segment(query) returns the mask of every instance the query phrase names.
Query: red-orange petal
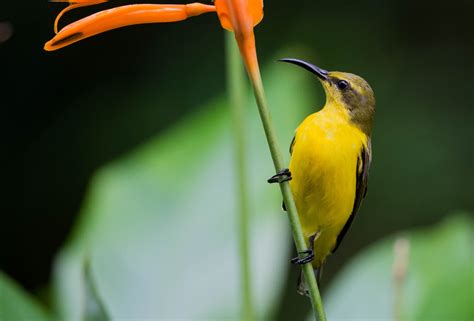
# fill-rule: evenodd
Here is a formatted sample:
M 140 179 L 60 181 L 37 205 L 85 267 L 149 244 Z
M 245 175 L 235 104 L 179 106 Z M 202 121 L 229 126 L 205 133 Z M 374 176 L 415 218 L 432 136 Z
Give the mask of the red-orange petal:
M 248 22 L 253 27 L 260 23 L 263 18 L 263 0 L 215 0 L 215 4 L 220 22 L 223 28 L 230 31 L 235 31 L 240 28 L 247 28 L 250 26 L 241 26 L 242 21 L 242 17 L 250 18 Z
M 50 2 L 66 2 L 70 3 L 70 5 L 62 10 L 58 15 L 55 20 L 54 25 L 54 31 L 57 35 L 58 31 L 58 27 L 59 21 L 66 12 L 82 7 L 90 6 L 107 2 L 110 0 L 75 0 L 71 1 L 65 0 L 50 0 Z
M 186 5 L 175 5 L 143 4 L 127 5 L 102 11 L 75 22 L 65 27 L 52 39 L 45 44 L 44 48 L 47 52 L 59 49 L 81 40 L 110 30 L 132 25 L 140 24 L 173 22 L 187 19 L 187 18 L 209 12 L 215 12 L 215 7 L 211 5 L 206 5 L 199 3 L 194 3 Z
M 230 31 L 233 31 L 246 67 L 252 79 L 259 76 L 259 69 L 255 43 L 254 26 L 262 20 L 263 16 L 263 0 L 216 0 L 215 3 L 216 8 L 222 27 Z

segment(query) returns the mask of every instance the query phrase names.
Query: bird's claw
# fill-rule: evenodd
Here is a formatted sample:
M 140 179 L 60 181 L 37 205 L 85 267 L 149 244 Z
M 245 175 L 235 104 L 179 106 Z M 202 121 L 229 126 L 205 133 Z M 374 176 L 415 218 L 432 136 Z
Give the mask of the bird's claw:
M 289 261 L 293 264 L 299 265 L 303 265 L 311 262 L 314 258 L 314 252 L 312 249 L 308 249 L 308 250 L 300 252 L 298 256 L 290 260 L 292 261 Z M 300 257 L 300 255 L 308 255 L 304 257 Z
M 290 170 L 287 168 L 285 168 L 277 173 L 277 174 L 271 177 L 266 181 L 269 183 L 281 183 L 286 181 L 290 181 L 292 178 Z

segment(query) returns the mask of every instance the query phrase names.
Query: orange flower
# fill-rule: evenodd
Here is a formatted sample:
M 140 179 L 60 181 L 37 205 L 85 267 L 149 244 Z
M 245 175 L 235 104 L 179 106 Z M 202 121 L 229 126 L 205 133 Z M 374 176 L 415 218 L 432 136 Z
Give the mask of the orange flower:
M 190 17 L 217 11 L 222 27 L 234 32 L 247 68 L 251 75 L 258 71 L 258 64 L 256 55 L 253 28 L 263 19 L 263 0 L 215 0 L 215 5 L 208 5 L 196 3 L 182 5 L 160 4 L 138 4 L 121 6 L 96 13 L 68 25 L 58 32 L 57 26 L 60 19 L 67 11 L 81 7 L 107 2 L 109 0 L 53 0 L 53 2 L 67 2 L 71 5 L 61 11 L 55 20 L 54 29 L 57 35 L 45 44 L 44 49 L 48 51 L 57 50 L 84 39 L 110 30 L 132 25 L 140 24 L 174 22 L 184 20 Z
M 215 4 L 222 27 L 226 29 L 234 32 L 238 44 L 247 69 L 252 79 L 259 74 L 255 43 L 254 28 L 263 18 L 263 0 L 215 0 Z
M 139 4 L 122 6 L 99 12 L 79 20 L 65 27 L 58 32 L 56 36 L 45 44 L 44 49 L 50 51 L 59 49 L 86 38 L 111 30 L 127 26 L 139 24 L 172 22 L 184 20 L 189 17 L 215 11 L 215 7 L 198 3 L 192 3 L 194 4 L 182 5 Z

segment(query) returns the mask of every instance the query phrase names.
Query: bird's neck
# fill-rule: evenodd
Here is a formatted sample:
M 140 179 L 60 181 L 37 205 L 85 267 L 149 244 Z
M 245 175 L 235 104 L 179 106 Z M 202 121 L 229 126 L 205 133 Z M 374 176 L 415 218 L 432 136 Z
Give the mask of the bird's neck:
M 325 105 L 321 111 L 325 116 L 330 117 L 335 121 L 338 121 L 348 123 L 350 120 L 350 115 L 346 108 L 335 100 L 333 99 L 328 99 Z

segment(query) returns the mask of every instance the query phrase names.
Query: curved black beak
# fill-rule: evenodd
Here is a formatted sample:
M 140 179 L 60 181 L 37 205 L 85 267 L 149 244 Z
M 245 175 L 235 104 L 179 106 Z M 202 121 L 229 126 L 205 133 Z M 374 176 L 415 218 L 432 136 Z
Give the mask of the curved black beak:
M 289 58 L 284 58 L 279 60 L 279 61 L 284 62 L 291 63 L 301 67 L 309 71 L 317 76 L 322 80 L 327 81 L 329 72 L 316 66 L 312 64 L 299 59 Z

